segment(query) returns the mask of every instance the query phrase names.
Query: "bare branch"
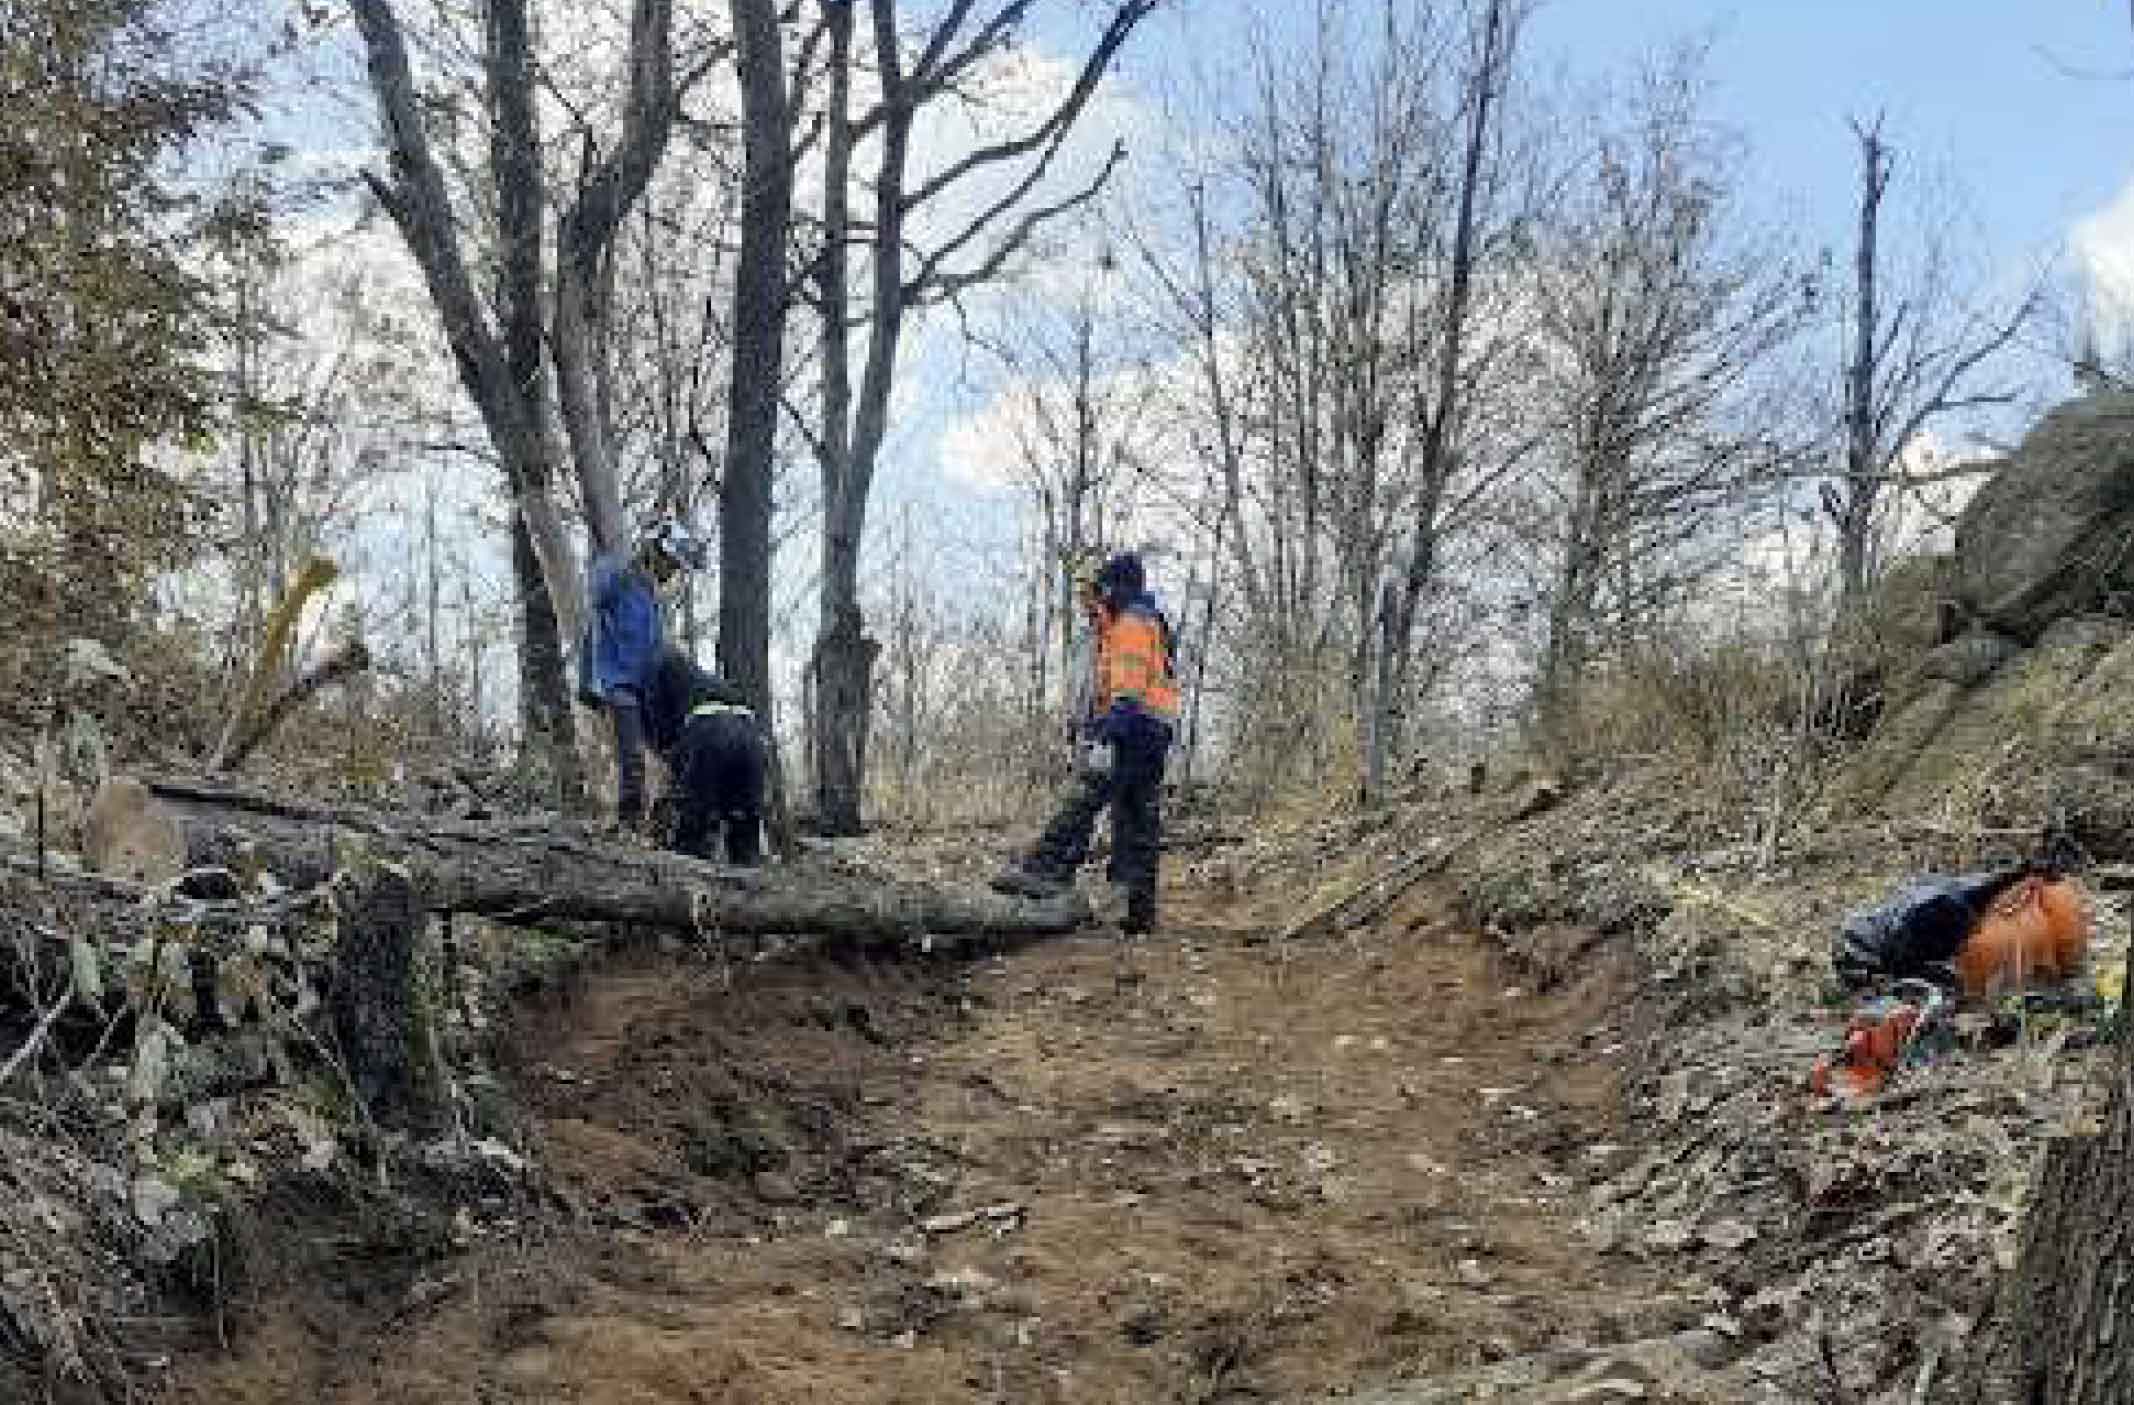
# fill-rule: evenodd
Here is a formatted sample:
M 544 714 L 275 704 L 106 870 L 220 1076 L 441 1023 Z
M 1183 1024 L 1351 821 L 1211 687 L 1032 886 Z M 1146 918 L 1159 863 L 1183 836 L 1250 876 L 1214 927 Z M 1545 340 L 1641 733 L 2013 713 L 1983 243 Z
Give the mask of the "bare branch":
M 947 23 L 938 28 L 927 53 L 913 75 L 914 80 L 934 93 L 945 91 L 965 73 L 1002 45 L 1026 17 L 1030 0 L 1014 0 L 995 15 L 961 52 L 943 63 L 942 55 L 947 43 L 971 7 L 969 0 L 959 0 L 953 28 Z
M 912 72 L 914 84 L 926 85 L 950 43 L 962 27 L 975 5 L 975 0 L 955 0 L 938 23 Z M 1008 8 L 1014 13 L 1027 8 L 1027 0 L 1015 0 Z M 997 16 L 986 28 L 992 30 L 1000 22 Z
M 1019 201 L 1043 174 L 1042 166 L 1033 170 L 1027 180 L 977 218 L 960 235 L 925 259 L 915 277 L 906 284 L 906 296 L 918 305 L 956 296 L 961 290 L 994 277 L 1009 258 L 1025 246 L 1032 235 L 1046 223 L 1088 203 L 1100 193 L 1126 154 L 1124 142 L 1116 143 L 1106 162 L 1089 184 L 1057 201 L 1027 212 L 976 268 L 962 273 L 940 274 L 941 265 L 981 235 L 995 219 Z
M 1114 57 L 1137 25 L 1154 7 L 1156 0 L 1123 0 L 1096 46 L 1092 49 L 1067 96 L 1041 124 L 1020 136 L 975 150 L 900 199 L 901 208 L 909 213 L 976 171 L 1046 149 L 1039 169 L 1047 165 L 1086 105 Z M 1018 189 L 1026 192 L 1031 182 L 1026 180 Z

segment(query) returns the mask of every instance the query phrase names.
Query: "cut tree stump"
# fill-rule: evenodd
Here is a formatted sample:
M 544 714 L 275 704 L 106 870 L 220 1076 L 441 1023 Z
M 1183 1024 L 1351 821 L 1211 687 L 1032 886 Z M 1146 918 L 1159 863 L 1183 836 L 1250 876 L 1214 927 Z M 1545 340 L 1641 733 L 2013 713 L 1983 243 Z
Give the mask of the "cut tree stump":
M 430 821 L 356 809 L 309 805 L 215 782 L 143 777 L 158 822 L 168 820 L 183 837 L 188 868 L 226 867 L 242 875 L 264 869 L 289 888 L 311 888 L 363 861 L 389 862 L 408 870 L 429 910 L 472 913 L 510 924 L 601 920 L 640 924 L 692 934 L 816 934 L 836 938 L 1005 937 L 1065 934 L 1081 928 L 1091 917 L 1087 900 L 1074 891 L 1038 902 L 970 888 L 891 880 L 806 866 L 739 870 L 667 852 L 604 842 L 582 828 L 559 821 Z
M 435 1100 L 427 1070 L 416 1067 L 421 1053 L 434 1047 L 435 1030 L 422 1027 L 429 1017 L 414 990 L 414 961 L 429 913 L 415 882 L 404 870 L 381 864 L 368 867 L 351 881 L 339 913 L 329 1000 L 335 1036 L 357 1094 L 374 1116 L 414 1116 L 426 1112 Z

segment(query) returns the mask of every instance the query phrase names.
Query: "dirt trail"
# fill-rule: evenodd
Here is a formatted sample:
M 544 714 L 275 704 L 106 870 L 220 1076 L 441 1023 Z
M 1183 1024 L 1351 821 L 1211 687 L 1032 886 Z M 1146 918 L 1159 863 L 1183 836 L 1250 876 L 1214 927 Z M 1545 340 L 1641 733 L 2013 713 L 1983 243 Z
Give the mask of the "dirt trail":
M 1566 987 L 1537 994 L 1486 945 L 1436 921 L 1420 896 L 1361 939 L 1272 949 L 1241 944 L 1212 907 L 1182 893 L 1171 909 L 1185 930 L 1131 950 L 1100 936 L 1056 942 L 969 967 L 739 966 L 647 952 L 586 980 L 569 1000 L 524 1016 L 511 1068 L 559 1204 L 488 1234 L 411 1285 L 347 1264 L 282 1287 L 238 1317 L 233 1354 L 184 1364 L 180 1401 L 629 1402 L 1283 1401 L 1576 1341 L 1606 1344 L 1670 1329 L 1686 1314 L 1622 1259 L 1595 1260 L 1569 1229 L 1580 1189 L 1628 1158 L 1611 1145 L 1626 977 L 1603 960 Z

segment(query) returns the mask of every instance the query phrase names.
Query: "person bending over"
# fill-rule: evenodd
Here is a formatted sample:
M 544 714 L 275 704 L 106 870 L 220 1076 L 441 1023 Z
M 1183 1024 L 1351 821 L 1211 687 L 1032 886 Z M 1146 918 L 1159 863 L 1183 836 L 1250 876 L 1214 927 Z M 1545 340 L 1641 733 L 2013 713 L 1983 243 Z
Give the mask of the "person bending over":
M 667 766 L 677 814 L 670 846 L 680 852 L 716 862 L 723 837 L 726 862 L 747 867 L 760 863 L 768 748 L 760 721 L 737 688 L 671 646 L 663 649 L 643 708 L 648 741 Z

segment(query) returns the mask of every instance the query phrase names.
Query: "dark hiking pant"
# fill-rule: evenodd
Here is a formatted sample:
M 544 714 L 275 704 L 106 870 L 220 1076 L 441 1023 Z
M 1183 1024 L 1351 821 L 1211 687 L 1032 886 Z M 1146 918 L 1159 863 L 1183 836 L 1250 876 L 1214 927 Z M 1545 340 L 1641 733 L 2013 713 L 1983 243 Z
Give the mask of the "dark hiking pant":
M 1145 929 L 1154 922 L 1161 832 L 1161 790 L 1169 748 L 1165 740 L 1124 742 L 1115 746 L 1113 765 L 1107 773 L 1083 772 L 1077 775 L 1026 862 L 1025 869 L 1057 880 L 1068 880 L 1087 858 L 1096 820 L 1108 808 L 1111 816 L 1112 850 L 1106 878 L 1127 891 L 1127 925 Z
M 674 849 L 700 858 L 717 861 L 722 833 L 727 862 L 745 866 L 760 863 L 767 752 L 763 735 L 752 713 L 738 711 L 692 717 L 685 727 L 675 753 L 674 782 L 677 793 Z
M 633 689 L 616 688 L 607 695 L 607 705 L 614 727 L 617 771 L 617 820 L 624 825 L 635 829 L 642 823 L 645 811 L 645 767 L 646 729 L 641 698 Z

